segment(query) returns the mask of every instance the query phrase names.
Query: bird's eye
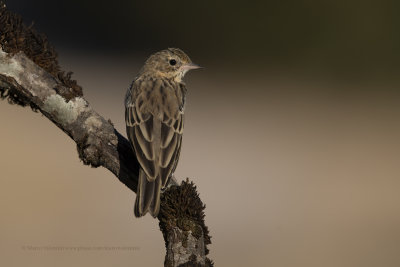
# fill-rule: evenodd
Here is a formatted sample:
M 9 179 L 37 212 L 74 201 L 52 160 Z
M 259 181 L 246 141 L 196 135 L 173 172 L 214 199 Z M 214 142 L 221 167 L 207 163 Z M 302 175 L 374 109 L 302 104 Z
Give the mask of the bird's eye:
M 173 66 L 177 64 L 175 63 L 177 63 L 175 59 L 171 59 L 169 62 L 169 64 Z

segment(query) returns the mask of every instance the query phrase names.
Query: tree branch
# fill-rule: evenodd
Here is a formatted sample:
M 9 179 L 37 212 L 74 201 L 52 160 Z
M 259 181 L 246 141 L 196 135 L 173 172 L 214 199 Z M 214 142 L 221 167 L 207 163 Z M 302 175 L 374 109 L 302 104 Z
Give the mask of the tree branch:
M 80 159 L 87 165 L 94 167 L 102 166 L 109 170 L 132 191 L 136 192 L 138 179 L 139 166 L 128 140 L 117 131 L 112 124 L 97 113 L 84 98 L 81 87 L 71 79 L 71 73 L 66 74 L 60 70 L 54 48 L 48 43 L 46 37 L 37 33 L 31 26 L 27 27 L 19 16 L 7 10 L 0 0 L 0 98 L 8 99 L 9 103 L 24 106 L 29 106 L 35 111 L 39 111 L 75 141 Z M 158 217 L 166 245 L 167 252 L 164 266 L 213 266 L 212 262 L 206 257 L 208 253 L 207 244 L 211 243 L 207 228 L 204 223 L 204 210 L 205 206 L 200 199 L 193 183 L 186 180 L 179 186 L 172 178 L 169 187 L 161 196 L 161 209 Z
M 0 83 L 3 96 L 13 96 L 13 98 L 19 100 L 19 104 L 28 105 L 39 111 L 55 124 L 75 141 L 78 148 L 79 156 L 85 164 L 95 167 L 103 166 L 112 172 L 122 182 L 136 193 L 139 166 L 133 153 L 129 143 L 121 134 L 116 131 L 110 122 L 106 120 L 93 110 L 89 103 L 82 97 L 76 97 L 67 102 L 64 97 L 57 93 L 55 88 L 65 89 L 62 84 L 26 57 L 25 53 L 21 52 L 11 56 L 0 49 Z

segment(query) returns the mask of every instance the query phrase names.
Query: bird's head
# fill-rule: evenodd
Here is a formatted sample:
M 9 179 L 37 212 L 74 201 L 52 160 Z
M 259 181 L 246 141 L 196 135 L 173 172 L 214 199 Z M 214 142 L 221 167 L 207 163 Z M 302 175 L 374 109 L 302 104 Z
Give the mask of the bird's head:
M 195 64 L 191 60 L 181 49 L 175 48 L 169 48 L 156 53 L 155 53 L 148 58 L 141 72 L 149 73 L 152 75 L 165 77 L 171 79 L 173 79 L 178 82 L 181 82 L 184 76 L 188 71 L 192 69 L 197 69 L 201 67 Z

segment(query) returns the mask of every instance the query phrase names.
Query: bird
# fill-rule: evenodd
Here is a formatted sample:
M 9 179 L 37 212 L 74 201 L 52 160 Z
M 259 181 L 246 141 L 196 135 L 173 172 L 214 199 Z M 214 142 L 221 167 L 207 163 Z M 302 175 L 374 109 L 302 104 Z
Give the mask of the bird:
M 181 149 L 184 124 L 184 112 L 187 89 L 182 79 L 189 70 L 201 68 L 200 66 L 192 62 L 188 55 L 179 48 L 169 48 L 153 54 L 148 58 L 126 92 L 125 101 L 125 118 L 127 135 L 140 166 L 138 180 L 137 192 L 134 209 L 135 217 L 141 217 L 149 213 L 156 219 L 160 210 L 160 198 L 161 190 L 167 186 L 177 166 Z

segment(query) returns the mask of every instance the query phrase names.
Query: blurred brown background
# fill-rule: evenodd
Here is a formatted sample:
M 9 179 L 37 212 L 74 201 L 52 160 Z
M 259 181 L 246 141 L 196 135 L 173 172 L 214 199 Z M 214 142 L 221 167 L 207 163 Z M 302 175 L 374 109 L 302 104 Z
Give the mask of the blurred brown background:
M 206 222 L 213 236 L 210 256 L 218 266 L 396 267 L 400 265 L 400 124 L 399 90 L 400 24 L 400 1 L 255 1 L 251 2 L 219 1 L 167 1 L 161 2 L 111 1 L 35 1 L 7 0 L 8 8 L 23 15 L 27 23 L 34 20 L 37 28 L 46 34 L 58 50 L 62 67 L 75 72 L 74 78 L 83 86 L 85 96 L 97 111 L 114 122 L 117 129 L 125 133 L 123 99 L 127 87 L 149 54 L 167 47 L 179 47 L 186 51 L 196 63 L 205 66 L 204 70 L 190 73 L 186 78 L 189 91 L 183 148 L 176 175 L 180 178 L 190 177 L 197 185 L 202 199 L 206 204 Z M 0 154 L 0 262 L 5 266 L 161 266 L 165 255 L 163 240 L 156 221 L 148 217 L 136 220 L 133 215 L 134 194 L 105 169 L 92 169 L 79 162 L 74 143 L 43 116 L 2 101 L 0 106 L 1 119 Z

